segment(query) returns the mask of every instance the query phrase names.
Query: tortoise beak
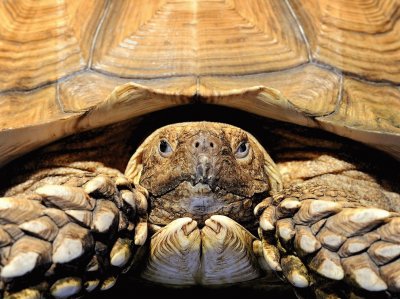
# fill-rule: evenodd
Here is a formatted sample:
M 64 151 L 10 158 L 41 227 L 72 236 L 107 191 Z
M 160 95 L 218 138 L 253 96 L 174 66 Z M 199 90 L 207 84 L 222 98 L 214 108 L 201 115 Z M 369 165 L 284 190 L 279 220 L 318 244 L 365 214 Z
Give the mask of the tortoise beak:
M 215 183 L 215 157 L 220 151 L 221 145 L 221 141 L 217 137 L 213 136 L 206 132 L 202 132 L 192 140 L 192 152 L 194 155 L 195 162 L 195 166 L 194 173 L 195 171 L 194 185 L 199 184 L 197 183 L 208 184 L 211 188 Z
M 214 168 L 212 164 L 211 160 L 209 156 L 205 154 L 200 154 L 198 157 L 196 167 L 195 178 L 195 182 L 194 180 L 195 185 L 199 183 L 206 184 L 210 184 L 210 182 L 214 181 L 215 176 L 214 173 Z

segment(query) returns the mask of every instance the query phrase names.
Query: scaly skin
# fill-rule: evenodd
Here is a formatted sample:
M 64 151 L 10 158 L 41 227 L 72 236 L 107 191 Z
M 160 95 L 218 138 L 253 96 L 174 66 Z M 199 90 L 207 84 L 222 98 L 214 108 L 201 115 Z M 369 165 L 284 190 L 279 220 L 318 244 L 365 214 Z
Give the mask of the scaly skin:
M 335 293 L 325 283 L 342 282 L 350 286 L 343 289 L 344 295 L 364 289 L 370 292 L 399 292 L 400 219 L 394 207 L 399 195 L 386 191 L 366 174 L 357 172 L 347 163 L 328 155 L 331 166 L 317 156 L 307 161 L 280 162 L 276 165 L 255 138 L 243 130 L 224 124 L 202 122 L 172 125 L 160 129 L 146 139 L 129 161 L 125 175 L 95 162 L 46 163 L 46 168 L 25 176 L 24 182 L 7 190 L 0 202 L 0 237 L 3 242 L 0 249 L 2 268 L 0 274 L 5 297 L 13 295 L 23 298 L 34 298 L 40 294 L 57 297 L 78 296 L 97 289 L 107 289 L 113 285 L 119 273 L 128 269 L 136 251 L 136 246 L 144 244 L 147 234 L 148 221 L 151 228 L 156 231 L 149 243 L 150 256 L 142 273 L 143 278 L 166 284 L 197 284 L 210 285 L 241 282 L 263 276 L 275 270 L 297 288 L 312 286 L 316 295 L 321 297 Z M 46 227 L 46 231 L 34 232 L 32 222 L 40 220 Z M 258 240 L 251 232 L 260 223 Z M 335 173 L 333 169 L 342 169 Z

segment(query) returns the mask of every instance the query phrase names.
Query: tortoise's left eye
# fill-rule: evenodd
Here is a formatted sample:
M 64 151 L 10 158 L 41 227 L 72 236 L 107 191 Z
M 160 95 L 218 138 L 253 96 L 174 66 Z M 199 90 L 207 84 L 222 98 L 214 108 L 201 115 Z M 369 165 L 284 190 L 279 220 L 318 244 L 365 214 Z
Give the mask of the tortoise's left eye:
M 248 142 L 246 141 L 242 141 L 237 148 L 236 152 L 235 153 L 236 158 L 245 158 L 249 153 L 250 146 Z
M 164 139 L 160 140 L 160 141 L 158 149 L 161 156 L 166 157 L 170 156 L 172 153 L 172 148 L 168 142 L 168 141 Z

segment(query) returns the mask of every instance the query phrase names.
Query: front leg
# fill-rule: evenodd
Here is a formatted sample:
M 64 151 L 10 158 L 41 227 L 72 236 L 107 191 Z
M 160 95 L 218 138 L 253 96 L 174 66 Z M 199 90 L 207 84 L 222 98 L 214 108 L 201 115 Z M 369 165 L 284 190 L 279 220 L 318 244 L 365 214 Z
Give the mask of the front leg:
M 217 285 L 247 281 L 259 277 L 261 273 L 256 254 L 253 250 L 253 244 L 256 238 L 242 226 L 226 216 L 215 215 L 206 221 L 204 227 L 200 230 L 195 221 L 190 218 L 179 218 L 159 230 L 152 236 L 150 244 L 150 253 L 147 264 L 141 276 L 145 279 L 164 284 L 181 285 Z
M 242 282 L 254 279 L 261 276 L 261 272 L 258 263 L 256 255 L 253 250 L 253 243 L 256 239 L 253 235 L 242 226 L 228 217 L 219 215 L 215 215 L 205 221 L 205 227 L 201 230 L 202 242 L 202 259 L 200 272 L 201 284 L 206 285 L 214 285 L 230 283 Z
M 144 279 L 164 284 L 181 285 L 192 285 L 196 284 L 198 270 L 200 266 L 200 253 L 201 241 L 200 232 L 197 226 L 197 222 L 189 218 L 180 218 L 173 221 L 166 226 L 157 231 L 151 238 L 150 245 L 150 251 L 147 263 L 144 270 L 141 275 Z
M 337 293 L 338 288 L 320 288 L 320 285 L 344 282 L 353 287 L 343 291 L 342 296 L 348 296 L 353 292 L 360 294 L 367 292 L 381 292 L 388 291 L 396 294 L 400 289 L 400 217 L 397 213 L 373 207 L 360 206 L 358 199 L 342 190 L 307 183 L 289 188 L 281 193 L 265 200 L 257 206 L 255 212 L 260 218 L 260 235 L 269 246 L 279 248 L 280 256 L 270 258 L 281 264 L 283 274 L 295 287 L 307 287 L 311 285 L 316 291 L 317 296 L 324 296 Z
M 0 198 L 0 297 L 9 298 L 39 298 L 40 296 L 60 298 L 83 295 L 96 289 L 105 290 L 113 286 L 119 274 L 128 269 L 138 247 L 145 242 L 147 234 L 147 226 L 145 222 L 147 210 L 147 202 L 145 194 L 133 187 L 120 171 L 104 167 L 101 163 L 87 162 L 79 162 L 63 167 L 44 169 L 31 176 L 27 181 L 8 190 L 5 197 Z

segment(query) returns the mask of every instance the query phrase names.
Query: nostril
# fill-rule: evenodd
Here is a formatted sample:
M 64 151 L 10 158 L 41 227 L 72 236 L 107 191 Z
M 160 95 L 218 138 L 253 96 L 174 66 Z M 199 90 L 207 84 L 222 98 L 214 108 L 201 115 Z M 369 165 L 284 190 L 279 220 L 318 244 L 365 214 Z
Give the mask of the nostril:
M 196 142 L 195 145 L 196 148 L 198 148 L 200 144 L 199 142 Z
M 214 146 L 214 145 L 211 141 L 210 146 L 212 149 Z

